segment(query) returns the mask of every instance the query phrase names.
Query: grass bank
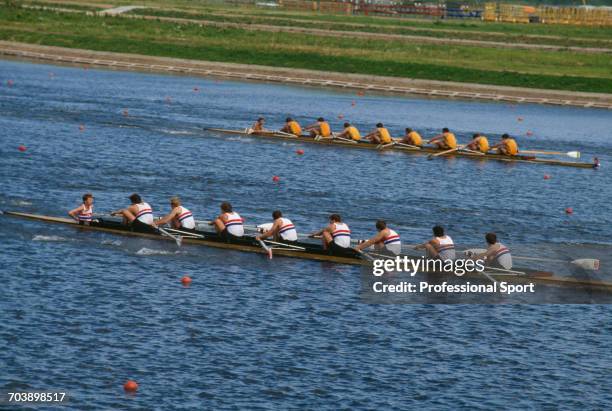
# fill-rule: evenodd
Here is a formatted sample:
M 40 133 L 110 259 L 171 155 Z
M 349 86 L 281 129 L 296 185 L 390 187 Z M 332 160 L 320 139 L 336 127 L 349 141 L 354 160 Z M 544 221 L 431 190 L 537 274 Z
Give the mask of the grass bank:
M 0 39 L 13 41 L 105 51 L 136 53 L 145 55 L 252 64 L 353 73 L 537 88 L 612 93 L 612 55 L 586 55 L 564 52 L 550 52 L 485 48 L 479 47 L 406 44 L 407 42 L 340 38 L 205 27 L 147 20 L 88 16 L 82 14 L 66 13 L 0 7 Z

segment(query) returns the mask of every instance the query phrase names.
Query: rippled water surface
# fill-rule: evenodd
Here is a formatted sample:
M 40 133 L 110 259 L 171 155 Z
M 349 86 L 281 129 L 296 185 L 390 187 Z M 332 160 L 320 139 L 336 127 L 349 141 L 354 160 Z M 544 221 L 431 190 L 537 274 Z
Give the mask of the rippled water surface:
M 7 391 L 56 389 L 69 391 L 73 409 L 381 409 L 385 408 L 470 409 L 604 409 L 612 407 L 610 306 L 367 305 L 360 302 L 359 268 L 275 257 L 271 262 L 261 256 L 88 232 L 0 216 L 0 388 Z M 557 258 L 596 257 L 603 262 L 598 278 L 612 280 L 612 236 L 610 112 L 600 110 L 398 98 L 269 85 L 49 66 L 0 61 L 0 209 L 60 215 L 77 205 L 83 192 L 95 193 L 97 213 L 127 205 L 127 195 L 138 191 L 158 211 L 168 211 L 167 198 L 178 194 L 199 219 L 211 219 L 221 201 L 229 200 L 250 223 L 267 222 L 272 209 L 281 208 L 303 233 L 322 227 L 329 212 L 341 212 L 357 239 L 371 235 L 375 218 L 385 217 L 408 244 L 425 239 L 436 222 L 444 225 L 459 245 L 482 246 L 482 234 L 493 229 L 518 253 Z M 447 125 L 463 140 L 478 130 L 496 139 L 505 131 L 517 136 L 522 147 L 582 152 L 584 162 L 598 155 L 604 166 L 596 170 L 451 159 L 428 161 L 422 156 L 264 141 L 205 132 L 204 127 L 244 128 L 259 114 L 274 128 L 289 114 L 305 122 L 324 114 L 336 129 L 347 118 L 364 130 L 381 120 L 396 134 L 409 125 L 429 137 Z M 540 263 L 542 268 L 564 275 L 582 275 L 565 264 Z M 140 383 L 136 396 L 125 395 L 121 386 L 129 377 Z M 191 287 L 183 288 L 179 280 L 184 274 L 194 278 Z

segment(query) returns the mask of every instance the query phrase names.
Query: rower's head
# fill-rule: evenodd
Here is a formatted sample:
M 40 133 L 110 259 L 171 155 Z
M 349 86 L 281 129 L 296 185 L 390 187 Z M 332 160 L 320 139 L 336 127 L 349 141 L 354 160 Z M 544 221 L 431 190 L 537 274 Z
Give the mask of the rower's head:
M 94 198 L 92 194 L 91 193 L 87 193 L 82 196 L 83 202 L 84 204 L 89 205 L 93 204 L 94 200 Z
M 222 203 L 221 203 L 220 207 L 223 212 L 229 213 L 233 212 L 233 210 L 232 205 L 228 202 L 224 202 Z
M 351 126 L 351 124 L 347 122 L 345 122 L 343 126 L 345 127 L 343 128 L 347 128 Z
M 136 193 L 135 193 L 131 195 L 130 196 L 129 198 L 132 204 L 138 204 L 142 203 L 142 200 L 140 196 Z
M 506 133 L 504 133 L 501 138 L 504 139 L 508 139 L 511 137 Z
M 444 235 L 444 228 L 441 226 L 438 225 L 434 226 L 432 230 L 435 237 L 443 237 Z
M 287 117 L 286 119 L 286 123 L 292 122 L 294 120 L 290 117 Z
M 406 134 L 413 132 L 413 129 L 411 128 L 406 128 L 405 130 Z
M 378 128 L 382 128 L 384 127 L 383 123 L 377 123 L 376 126 Z
M 445 128 L 442 129 L 443 134 L 444 133 L 448 133 L 449 131 L 449 129 L 445 127 Z
M 263 117 L 259 117 L 257 120 L 258 123 L 263 123 L 265 122 L 265 118 Z
M 496 244 L 497 242 L 497 237 L 495 233 L 491 232 L 490 232 L 485 235 L 486 242 L 490 245 Z
M 473 139 L 475 139 L 481 136 L 480 135 L 479 133 L 475 133 L 474 135 L 473 133 Z
M 329 221 L 333 223 L 341 223 L 342 221 L 341 216 L 338 214 L 331 214 L 329 217 Z
M 316 120 L 319 122 L 323 122 L 326 120 L 322 117 L 320 117 Z
M 282 212 L 279 210 L 275 210 L 274 212 L 273 210 L 272 216 L 274 220 L 275 220 L 282 217 Z
M 170 201 L 171 207 L 174 208 L 180 206 L 181 206 L 181 201 L 179 197 L 177 196 L 175 196 L 170 199 Z
M 378 231 L 382 231 L 383 230 L 387 227 L 386 222 L 385 220 L 380 219 L 376 221 L 376 227 Z

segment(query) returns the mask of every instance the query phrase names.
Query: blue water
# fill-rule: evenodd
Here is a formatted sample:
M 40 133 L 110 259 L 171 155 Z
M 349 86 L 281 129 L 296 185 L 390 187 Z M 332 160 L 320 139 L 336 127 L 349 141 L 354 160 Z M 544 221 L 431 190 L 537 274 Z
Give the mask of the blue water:
M 271 261 L 255 255 L 87 232 L 0 216 L 0 390 L 66 390 L 70 395 L 69 409 L 415 409 L 604 409 L 612 407 L 610 307 L 605 305 L 478 306 L 412 305 L 366 305 L 359 300 L 359 268 L 276 257 Z M 410 244 L 427 238 L 434 223 L 442 223 L 459 245 L 482 246 L 483 233 L 493 230 L 518 253 L 559 258 L 600 258 L 603 265 L 595 277 L 612 281 L 612 215 L 610 175 L 612 113 L 600 110 L 399 98 L 271 85 L 39 65 L 0 61 L 0 208 L 60 216 L 77 205 L 83 192 L 94 192 L 96 212 L 106 212 L 127 205 L 127 195 L 137 191 L 159 212 L 168 211 L 168 197 L 179 194 L 198 219 L 209 219 L 218 213 L 218 203 L 228 199 L 249 223 L 269 222 L 271 211 L 280 207 L 302 233 L 323 227 L 330 212 L 341 212 L 357 239 L 372 235 L 374 219 L 384 217 Z M 263 141 L 204 132 L 203 127 L 245 128 L 258 115 L 266 116 L 269 126 L 279 126 L 288 114 L 305 123 L 321 115 L 329 117 L 335 129 L 347 118 L 364 130 L 381 120 L 396 134 L 409 125 L 429 137 L 448 125 L 463 141 L 477 130 L 495 139 L 504 132 L 518 136 L 521 147 L 581 151 L 586 162 L 596 154 L 604 165 L 598 170 L 450 159 L 427 160 L 419 156 Z M 540 263 L 540 267 L 564 275 L 586 275 L 565 264 Z M 128 379 L 139 381 L 140 389 L 135 396 L 125 394 L 121 386 Z M 190 288 L 179 284 L 183 274 L 194 278 Z

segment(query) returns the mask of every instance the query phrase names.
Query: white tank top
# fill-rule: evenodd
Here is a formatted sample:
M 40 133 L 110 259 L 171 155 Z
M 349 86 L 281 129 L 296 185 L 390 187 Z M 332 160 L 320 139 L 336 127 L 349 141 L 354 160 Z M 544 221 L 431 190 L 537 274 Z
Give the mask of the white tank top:
M 446 260 L 448 259 L 453 260 L 456 258 L 455 251 L 454 242 L 450 236 L 447 235 L 443 237 L 436 237 L 440 244 L 436 247 L 436 251 L 437 251 L 441 260 Z
M 279 234 L 282 239 L 288 241 L 297 241 L 298 237 L 297 232 L 293 223 L 288 219 L 280 216 L 281 222 L 281 226 L 279 229 Z
M 143 223 L 150 225 L 153 223 L 153 215 L 152 210 L 149 204 L 145 202 L 142 203 L 136 205 L 138 210 L 138 211 L 136 215 L 135 214 L 136 219 Z
M 496 264 L 505 269 L 512 269 L 513 263 L 510 251 L 507 247 L 500 243 L 499 244 L 499 248 L 490 264 Z
M 194 229 L 196 225 L 194 218 L 191 212 L 187 209 L 185 207 L 179 206 L 179 213 L 175 219 L 178 223 L 178 225 L 182 228 L 190 229 Z
M 346 248 L 350 247 L 351 233 L 347 224 L 341 223 L 334 223 L 334 229 L 332 233 L 332 237 L 335 244 L 341 247 Z
M 84 204 L 83 205 L 83 209 L 78 213 L 77 217 L 79 221 L 87 222 L 91 222 L 93 219 L 93 205 L 92 205 L 88 207 Z
M 227 221 L 224 223 L 228 233 L 241 238 L 244 234 L 243 220 L 236 211 L 231 213 L 224 213 L 227 217 Z
M 393 230 L 389 228 L 389 234 L 384 240 L 383 238 L 384 247 L 392 253 L 397 255 L 401 253 L 401 240 L 399 234 Z

